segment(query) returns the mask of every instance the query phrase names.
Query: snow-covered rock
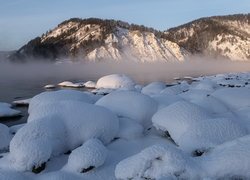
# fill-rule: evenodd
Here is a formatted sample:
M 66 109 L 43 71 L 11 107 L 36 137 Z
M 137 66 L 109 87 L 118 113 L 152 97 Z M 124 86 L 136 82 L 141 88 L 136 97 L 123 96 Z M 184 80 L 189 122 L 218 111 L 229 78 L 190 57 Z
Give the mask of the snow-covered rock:
M 211 115 L 207 112 L 198 106 L 194 104 L 184 101 L 179 101 L 175 103 L 164 108 L 159 110 L 152 118 L 153 125 L 158 129 L 162 130 L 163 131 L 168 131 L 170 135 L 177 144 L 180 138 L 189 128 L 191 129 L 194 124 L 211 118 Z
M 96 88 L 100 88 L 117 89 L 134 89 L 135 83 L 131 78 L 123 74 L 112 74 L 110 75 L 104 76 L 102 77 L 97 81 Z
M 0 152 L 3 151 L 7 150 L 9 146 L 9 144 L 12 138 L 12 136 L 9 129 L 6 125 L 0 123 Z
M 17 110 L 15 110 L 11 108 L 11 104 L 5 103 L 0 102 L 0 118 L 7 117 L 12 117 L 21 115 L 21 112 Z
M 184 100 L 182 98 L 176 95 L 163 94 L 159 94 L 157 95 L 153 95 L 152 98 L 156 101 L 158 102 L 158 109 L 160 109 L 170 105 L 178 101 Z
M 151 119 L 152 115 L 156 112 L 157 108 L 157 103 L 153 99 L 146 95 L 144 95 L 140 93 L 132 91 L 115 91 L 103 97 L 95 103 L 98 105 L 109 109 L 120 117 L 126 117 L 136 121 L 145 127 L 149 126 L 151 123 Z
M 84 83 L 74 83 L 69 81 L 65 81 L 60 83 L 59 82 L 58 86 L 65 87 L 79 88 L 84 87 Z
M 121 117 L 120 119 L 119 117 L 119 128 L 120 126 L 118 137 L 121 138 L 129 140 L 130 139 L 134 139 L 142 136 L 143 134 L 143 130 L 144 130 L 143 126 L 135 121 L 128 118 Z
M 46 89 L 52 89 L 56 88 L 56 85 L 50 84 L 46 85 L 43 87 Z
M 39 167 L 42 163 L 46 162 L 49 158 L 74 149 L 86 141 L 91 138 L 97 138 L 107 145 L 118 133 L 119 127 L 119 121 L 115 115 L 105 108 L 77 101 L 61 101 L 54 103 L 49 103 L 33 110 L 29 117 L 28 122 L 24 127 L 19 130 L 13 138 L 10 144 L 10 155 L 14 167 L 19 170 L 31 170 L 32 167 Z
M 89 88 L 95 88 L 96 87 L 96 83 L 92 81 L 88 81 L 84 83 L 84 87 Z
M 206 176 L 212 179 L 222 178 L 225 179 L 249 179 L 250 175 L 249 166 L 250 168 L 250 137 L 249 135 L 234 140 L 232 141 L 227 142 L 216 147 L 209 152 L 199 158 L 201 167 L 203 169 L 206 171 Z
M 142 88 L 141 92 L 144 94 L 149 95 L 159 94 L 162 90 L 166 88 L 166 84 L 162 82 L 153 82 L 149 84 Z
M 178 145 L 179 145 L 181 149 L 183 149 L 188 152 L 194 152 L 195 150 L 204 151 L 208 150 L 209 149 L 225 142 L 233 140 L 243 136 L 247 134 L 247 130 L 243 127 L 242 127 L 240 123 L 235 120 L 228 119 L 224 118 L 220 118 L 218 119 L 211 119 L 204 121 L 198 122 L 192 125 L 192 127 L 188 128 L 188 130 L 182 134 L 178 141 Z
M 90 139 L 87 141 L 81 146 L 72 151 L 72 152 L 69 157 L 68 162 L 65 168 L 64 169 L 74 172 L 82 173 L 87 172 L 92 169 L 94 168 L 98 168 L 99 166 L 103 165 L 107 157 L 108 152 L 106 148 L 102 143 L 102 142 L 97 139 Z
M 121 161 L 116 167 L 115 172 L 116 179 L 160 179 L 166 177 L 173 178 L 188 179 L 197 178 L 198 171 L 198 167 L 193 160 L 180 150 L 175 147 L 168 145 L 155 145 L 145 149 L 139 153 L 126 159 Z
M 234 109 L 237 109 L 245 107 L 250 106 L 250 92 L 248 88 L 222 88 L 224 89 L 220 89 L 214 92 L 212 95 L 223 102 L 230 107 Z
M 13 104 L 17 106 L 28 106 L 31 100 L 31 98 L 27 99 L 25 99 L 13 101 Z
M 45 92 L 39 94 L 32 98 L 29 105 L 29 113 L 31 113 L 33 109 L 38 108 L 43 105 L 46 105 L 47 103 L 51 103 L 68 100 L 75 101 L 79 101 L 93 104 L 95 102 L 95 98 L 92 97 L 94 96 L 84 92 L 73 90 L 57 90 L 59 91 Z

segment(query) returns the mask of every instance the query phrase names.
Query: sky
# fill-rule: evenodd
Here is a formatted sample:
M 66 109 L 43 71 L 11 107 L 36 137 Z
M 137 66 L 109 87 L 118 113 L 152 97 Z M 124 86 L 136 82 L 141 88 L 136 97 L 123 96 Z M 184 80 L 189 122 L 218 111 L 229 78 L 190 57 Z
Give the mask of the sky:
M 177 26 L 202 17 L 218 15 L 224 15 L 250 12 L 250 0 L 169 0 L 0 0 L 0 51 L 16 50 L 25 44 L 30 40 L 55 27 L 61 22 L 72 17 L 86 18 L 93 17 L 108 19 L 113 19 L 122 20 L 130 23 L 141 24 L 160 30 L 165 30 L 169 28 Z

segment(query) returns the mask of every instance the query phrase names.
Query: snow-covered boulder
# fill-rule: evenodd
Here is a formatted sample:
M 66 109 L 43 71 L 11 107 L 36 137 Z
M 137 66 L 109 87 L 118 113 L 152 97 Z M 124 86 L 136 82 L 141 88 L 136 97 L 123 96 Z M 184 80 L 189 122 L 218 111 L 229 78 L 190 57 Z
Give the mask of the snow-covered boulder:
M 96 102 L 96 105 L 102 106 L 108 109 L 109 109 L 120 117 L 126 117 L 136 121 L 146 127 L 151 124 L 151 119 L 152 115 L 156 112 L 157 108 L 157 104 L 153 99 L 146 95 L 144 95 L 140 93 L 132 91 L 115 91 L 103 97 Z
M 95 101 L 96 100 L 92 97 L 95 95 L 91 95 L 88 93 L 83 92 L 74 90 L 57 90 L 59 91 L 45 92 L 41 93 L 32 98 L 29 105 L 29 109 L 28 112 L 31 113 L 33 109 L 38 108 L 40 108 L 40 106 L 45 105 L 49 103 L 51 103 L 68 100 L 75 101 L 79 101 L 93 104 Z
M 0 152 L 3 151 L 7 150 L 9 146 L 9 144 L 12 138 L 12 136 L 10 132 L 8 127 L 5 125 L 0 123 Z
M 15 105 L 18 106 L 28 106 L 31 100 L 31 98 L 26 99 L 18 100 L 11 102 Z
M 126 118 L 122 117 L 124 118 L 119 118 L 119 129 L 120 127 L 118 136 L 119 138 L 128 139 L 126 140 L 137 138 L 142 136 L 143 135 L 143 131 L 144 129 L 142 125 L 135 121 L 128 118 Z
M 151 96 L 151 95 L 158 94 L 164 89 L 166 88 L 166 84 L 162 82 L 153 82 L 149 84 L 142 88 L 141 92 L 144 94 Z
M 119 128 L 119 120 L 114 114 L 105 108 L 98 106 L 77 101 L 62 101 L 55 103 L 49 103 L 33 110 L 29 117 L 28 122 L 24 127 L 17 131 L 10 144 L 10 155 L 14 163 L 14 167 L 19 170 L 30 170 L 34 167 L 38 167 L 48 160 L 51 157 L 74 149 L 86 141 L 91 138 L 97 138 L 105 144 L 107 144 L 117 136 Z
M 74 172 L 83 173 L 103 165 L 107 157 L 108 152 L 106 148 L 102 143 L 102 142 L 97 139 L 91 139 L 87 141 L 83 144 L 83 145 L 72 151 L 72 152 L 69 157 L 68 162 L 65 168 L 64 169 Z
M 141 151 L 140 153 L 121 161 L 116 167 L 115 172 L 116 179 L 159 179 L 167 177 L 171 178 L 190 179 L 197 177 L 198 171 L 198 167 L 192 159 L 180 150 L 173 146 L 168 145 L 153 145 Z
M 56 88 L 56 85 L 50 84 L 46 85 L 43 87 L 46 89 L 52 89 Z
M 196 89 L 210 91 L 214 91 L 216 89 L 217 85 L 216 83 L 210 80 L 204 80 L 202 81 L 201 81 L 197 83 L 191 88 Z
M 123 74 L 113 74 L 105 76 L 102 77 L 97 81 L 96 88 L 100 88 L 117 89 L 121 89 L 119 88 L 126 89 L 134 89 L 135 83 L 131 78 Z
M 216 147 L 209 152 L 199 158 L 201 168 L 205 170 L 206 172 L 206 176 L 212 179 L 216 179 L 220 178 L 225 179 L 249 179 L 250 175 L 249 166 L 250 168 L 250 135 L 248 135 L 220 145 Z
M 185 132 L 181 136 L 178 141 L 178 145 L 179 145 L 181 149 L 183 149 L 188 152 L 194 152 L 195 150 L 204 151 L 208 150 L 209 149 L 225 142 L 233 140 L 243 136 L 247 134 L 247 132 L 245 128 L 240 125 L 237 121 L 229 119 L 224 118 L 221 118 L 217 119 L 211 119 L 204 121 L 198 122 L 194 124 Z
M 204 96 L 197 96 L 197 97 L 190 100 L 190 102 L 191 102 L 205 109 L 213 114 L 219 115 L 223 115 L 227 113 L 231 113 L 230 109 L 222 102 L 216 98 L 211 95 L 208 95 Z
M 13 117 L 21 115 L 21 112 L 17 110 L 15 110 L 11 108 L 11 104 L 5 103 L 0 102 L 0 118 L 7 117 Z
M 174 103 L 178 101 L 184 100 L 182 98 L 176 95 L 163 94 L 160 94 L 151 96 L 157 103 L 158 101 L 158 109 L 161 109 Z
M 210 114 L 198 106 L 194 104 L 184 101 L 179 101 L 175 103 L 164 108 L 159 110 L 152 118 L 153 125 L 158 129 L 162 130 L 163 131 L 168 131 L 170 135 L 177 144 L 178 144 L 179 139 L 183 134 L 185 132 L 196 123 L 211 118 Z
M 17 131 L 23 127 L 26 123 L 23 123 L 21 124 L 14 125 L 10 127 L 9 128 L 11 134 L 16 134 Z
M 89 88 L 95 88 L 96 87 L 96 83 L 92 81 L 88 81 L 84 83 L 84 87 Z
M 74 83 L 69 81 L 65 81 L 58 84 L 58 86 L 64 87 L 68 87 L 77 88 L 84 87 L 84 83 Z
M 248 88 L 222 88 L 224 89 L 220 89 L 214 92 L 212 95 L 223 102 L 230 107 L 234 109 L 244 108 L 245 107 L 250 106 L 250 92 Z

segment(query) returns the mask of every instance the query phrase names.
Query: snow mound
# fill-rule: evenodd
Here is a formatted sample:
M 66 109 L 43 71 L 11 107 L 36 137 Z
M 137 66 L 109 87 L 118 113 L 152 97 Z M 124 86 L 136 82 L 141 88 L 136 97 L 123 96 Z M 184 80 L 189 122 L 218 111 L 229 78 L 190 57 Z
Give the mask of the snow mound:
M 52 118 L 43 119 L 29 123 L 28 123 L 19 130 L 13 138 L 10 143 L 10 157 L 12 164 L 13 168 L 19 171 L 31 170 L 34 167 L 40 167 L 43 163 L 48 161 L 51 156 L 59 155 L 62 151 L 66 151 L 65 142 L 66 135 L 64 124 L 60 123 L 60 119 L 56 117 L 50 117 Z
M 210 80 L 204 80 L 200 82 L 199 82 L 193 87 L 191 88 L 196 89 L 210 91 L 214 91 L 217 86 L 215 85 L 217 84 Z
M 46 85 L 43 87 L 46 89 L 52 89 L 56 88 L 56 85 L 50 84 Z
M 150 95 L 150 96 L 155 94 L 159 94 L 165 87 L 166 89 L 166 84 L 162 82 L 153 82 L 147 85 L 148 86 L 143 87 L 141 91 L 143 94 Z
M 79 101 L 93 104 L 95 101 L 93 97 L 95 95 L 91 96 L 90 94 L 84 92 L 73 90 L 57 90 L 59 91 L 45 92 L 41 93 L 32 98 L 30 102 L 28 112 L 31 113 L 33 109 L 38 108 L 43 105 L 47 105 L 45 104 L 50 103 L 68 100 L 75 101 Z
M 112 74 L 110 75 L 109 75 L 102 77 L 97 81 L 96 88 L 100 88 L 117 89 L 121 88 L 126 89 L 134 89 L 135 84 L 133 80 L 129 77 L 125 75 L 121 74 Z
M 214 92 L 212 95 L 223 102 L 230 107 L 234 109 L 244 108 L 245 107 L 250 106 L 250 100 L 249 102 L 250 96 L 250 92 L 248 88 L 222 88 L 224 89 L 220 89 Z
M 216 179 L 220 178 L 227 179 L 247 179 L 250 177 L 250 173 L 249 169 L 250 165 L 250 136 L 248 135 L 220 145 L 216 147 L 208 153 L 203 156 L 201 156 L 199 160 L 201 161 L 201 166 L 206 172 L 208 177 L 212 179 Z
M 198 106 L 194 104 L 184 101 L 179 101 L 175 103 L 164 108 L 159 110 L 152 118 L 153 125 L 158 129 L 162 130 L 163 131 L 168 131 L 171 136 L 175 142 L 178 142 L 180 137 L 190 128 L 196 123 L 207 119 L 211 119 L 211 118 L 210 114 Z
M 28 106 L 31 100 L 31 98 L 27 99 L 13 101 L 13 104 L 19 106 Z
M 221 119 L 210 119 L 206 121 L 198 122 L 196 123 L 185 132 L 179 139 L 178 143 L 180 147 L 186 151 L 191 152 L 195 150 L 207 150 L 210 148 L 228 141 L 230 141 L 243 136 L 247 134 L 247 132 L 245 128 L 240 126 L 241 125 L 233 120 L 224 118 L 219 118 Z
M 160 94 L 151 96 L 157 103 L 158 101 L 158 109 L 161 109 L 174 103 L 178 101 L 184 100 L 182 98 L 176 95 L 163 94 Z
M 74 83 L 69 81 L 65 81 L 58 84 L 58 86 L 64 87 L 68 87 L 77 88 L 84 87 L 84 83 Z
M 84 83 L 84 87 L 89 88 L 95 88 L 96 87 L 96 83 L 92 81 L 88 81 Z
M 10 144 L 10 155 L 12 159 L 14 167 L 18 170 L 31 170 L 32 167 L 38 167 L 43 163 L 47 161 L 50 157 L 55 156 L 74 149 L 86 141 L 91 138 L 97 138 L 106 144 L 115 138 L 118 133 L 119 127 L 119 120 L 114 114 L 105 108 L 98 106 L 77 101 L 62 101 L 55 103 L 49 103 L 33 110 L 29 117 L 28 122 L 24 127 L 17 131 Z
M 160 92 L 161 94 L 176 95 L 189 90 L 189 84 L 185 81 L 180 82 L 182 83 L 173 86 L 167 87 Z
M 21 112 L 17 110 L 15 110 L 11 108 L 11 104 L 5 103 L 0 102 L 0 118 L 7 117 L 13 117 L 21 115 Z
M 117 179 L 158 179 L 166 177 L 185 179 L 190 178 L 195 178 L 195 170 L 198 170 L 194 162 L 187 156 L 181 151 L 173 146 L 161 145 L 154 145 L 147 148 L 140 152 L 140 153 L 123 160 L 116 166 L 115 171 L 115 175 Z
M 191 102 L 205 109 L 213 114 L 220 115 L 222 115 L 229 112 L 230 114 L 230 109 L 222 102 L 216 98 L 211 95 L 207 95 L 205 96 L 198 96 L 195 98 L 191 99 L 190 103 Z
M 120 121 L 119 126 L 120 128 L 118 136 L 120 138 L 126 139 L 128 140 L 137 138 L 142 136 L 144 128 L 143 127 L 143 126 L 135 121 L 128 118 L 119 118 Z
M 144 95 L 140 93 L 132 91 L 115 91 L 103 97 L 99 100 L 96 103 L 96 105 L 102 106 L 109 109 L 120 117 L 126 117 L 136 121 L 141 124 L 145 127 L 151 124 L 151 119 L 152 115 L 156 112 L 157 108 L 157 104 L 153 99 L 146 95 Z
M 11 142 L 12 137 L 10 133 L 9 128 L 5 125 L 0 123 L 0 152 L 3 151 L 7 150 L 9 146 L 10 140 Z
M 99 166 L 103 165 L 107 157 L 108 152 L 105 146 L 97 139 L 91 139 L 87 141 L 83 144 L 83 145 L 72 151 L 72 152 L 69 157 L 68 162 L 65 168 L 67 170 L 74 172 L 83 173 L 94 168 L 98 168 Z
M 16 134 L 17 131 L 23 127 L 26 123 L 21 124 L 14 125 L 10 127 L 9 127 L 11 135 L 12 134 Z

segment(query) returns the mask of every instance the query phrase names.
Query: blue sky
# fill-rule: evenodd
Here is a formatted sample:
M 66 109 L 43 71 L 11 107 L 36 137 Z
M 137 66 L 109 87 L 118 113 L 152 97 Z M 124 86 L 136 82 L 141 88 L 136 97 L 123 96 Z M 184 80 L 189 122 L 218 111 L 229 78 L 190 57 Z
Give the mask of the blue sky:
M 72 17 L 86 18 L 90 17 L 109 18 L 123 20 L 132 23 L 142 24 L 148 26 L 161 30 L 165 30 L 171 27 L 177 26 L 192 20 L 202 17 L 217 15 L 223 15 L 241 13 L 250 13 L 250 0 L 166 0 L 84 0 L 0 0 L 0 50 L 14 50 L 19 48 L 33 38 L 40 35 L 48 30 L 53 28 L 61 22 Z

